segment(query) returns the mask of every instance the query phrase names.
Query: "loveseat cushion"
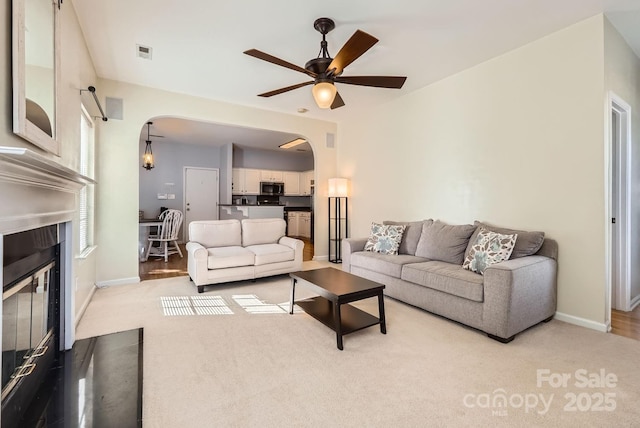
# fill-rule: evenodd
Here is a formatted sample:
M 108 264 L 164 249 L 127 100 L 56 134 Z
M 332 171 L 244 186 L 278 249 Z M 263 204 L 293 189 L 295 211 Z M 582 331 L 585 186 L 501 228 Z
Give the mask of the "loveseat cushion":
M 477 221 L 475 221 L 476 230 L 470 240 L 465 253 L 465 258 L 467 257 L 472 247 L 481 228 L 497 233 L 507 235 L 514 234 L 518 235 L 515 245 L 511 254 L 510 259 L 514 259 L 531 255 L 536 254 L 541 247 L 544 241 L 545 233 L 540 231 L 526 231 L 497 227 Z
M 425 222 L 423 226 L 421 237 L 418 243 L 415 255 L 424 258 L 462 265 L 469 240 L 476 228 L 472 225 L 449 225 L 438 220 L 431 223 Z
M 402 254 L 415 255 L 416 250 L 422 231 L 423 223 L 433 223 L 433 219 L 428 219 L 423 221 L 414 221 L 410 222 L 396 221 L 384 221 L 383 225 L 404 225 L 405 229 L 398 250 L 398 254 Z
M 403 265 L 401 279 L 416 284 L 470 300 L 482 302 L 484 297 L 483 288 L 483 276 L 462 268 L 462 266 L 440 261 L 428 261 L 426 262 Z
M 408 263 L 417 263 L 426 261 L 426 259 L 410 255 L 388 255 L 372 252 L 363 251 L 352 253 L 350 257 L 350 265 L 397 278 L 401 278 L 402 266 Z
M 242 219 L 242 246 L 246 247 L 254 245 L 265 244 L 276 244 L 281 237 L 285 236 L 286 222 L 281 218 L 268 218 L 264 219 Z
M 230 246 L 226 247 L 207 248 L 208 254 L 207 267 L 209 270 L 254 265 L 255 256 L 254 253 L 240 246 Z
M 241 246 L 241 225 L 239 220 L 235 219 L 227 220 L 194 221 L 189 223 L 189 241 L 199 242 L 204 248 L 216 247 Z
M 295 251 L 290 247 L 279 244 L 263 244 L 259 245 L 252 245 L 245 248 L 255 254 L 255 266 L 295 260 Z

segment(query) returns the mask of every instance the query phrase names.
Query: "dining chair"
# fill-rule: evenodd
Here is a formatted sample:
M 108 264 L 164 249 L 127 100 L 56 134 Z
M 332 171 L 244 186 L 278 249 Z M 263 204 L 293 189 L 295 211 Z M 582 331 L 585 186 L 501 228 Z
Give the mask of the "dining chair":
M 183 255 L 177 242 L 178 238 L 178 234 L 183 221 L 183 212 L 173 209 L 169 209 L 162 212 L 159 219 L 163 221 L 156 235 L 149 236 L 148 240 L 149 242 L 144 260 L 146 261 L 150 256 L 155 257 L 163 257 L 166 263 L 169 255 L 178 253 L 182 259 Z M 153 247 L 153 243 L 160 243 L 159 247 Z M 172 243 L 175 248 L 170 248 Z

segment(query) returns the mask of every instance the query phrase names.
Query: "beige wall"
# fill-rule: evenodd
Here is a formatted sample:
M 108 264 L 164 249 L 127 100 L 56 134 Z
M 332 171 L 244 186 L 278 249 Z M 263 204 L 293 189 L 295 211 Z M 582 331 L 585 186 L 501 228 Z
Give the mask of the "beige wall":
M 476 219 L 508 227 L 544 231 L 559 242 L 558 310 L 560 318 L 603 330 L 605 319 L 605 233 L 603 136 L 604 130 L 603 101 L 603 17 L 596 16 L 412 93 L 372 111 L 361 120 L 340 124 L 339 174 L 352 179 L 351 213 L 353 236 L 367 236 L 370 222 L 388 219 L 407 220 L 438 218 L 451 223 L 469 223 Z
M 631 106 L 631 164 L 631 187 L 630 191 L 631 207 L 631 229 L 629 233 L 631 248 L 630 257 L 631 261 L 630 290 L 630 297 L 632 301 L 640 299 L 640 263 L 636 262 L 640 259 L 640 154 L 640 98 L 640 61 L 624 40 L 607 19 L 604 19 L 605 88 L 608 91 L 612 91 Z
M 335 149 L 326 149 L 326 133 L 335 133 L 337 126 L 333 123 L 245 107 L 108 80 L 100 80 L 99 85 L 100 92 L 106 96 L 123 99 L 124 120 L 111 120 L 99 127 L 100 143 L 97 156 L 99 161 L 97 165 L 98 182 L 97 195 L 98 268 L 97 277 L 99 285 L 108 285 L 136 281 L 138 277 L 137 243 L 138 239 L 138 190 L 139 174 L 143 172 L 139 155 L 139 140 L 144 124 L 155 117 L 170 116 L 299 134 L 307 137 L 314 151 L 317 190 L 318 195 L 326 194 L 326 181 L 335 174 Z M 327 216 L 324 198 L 319 198 L 316 207 L 316 236 L 322 237 L 327 235 L 325 222 L 320 221 Z M 326 257 L 327 243 L 320 237 L 315 244 L 316 255 Z

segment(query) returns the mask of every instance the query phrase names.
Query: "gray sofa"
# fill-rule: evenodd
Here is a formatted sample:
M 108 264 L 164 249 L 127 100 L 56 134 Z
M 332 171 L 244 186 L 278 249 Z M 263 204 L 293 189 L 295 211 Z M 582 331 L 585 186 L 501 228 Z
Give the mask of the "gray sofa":
M 505 343 L 510 342 L 516 334 L 543 321 L 551 320 L 556 310 L 557 264 L 558 247 L 556 241 L 546 238 L 542 232 L 530 232 L 499 228 L 478 222 L 473 225 L 443 226 L 442 222 L 427 220 L 418 222 L 385 222 L 385 224 L 401 224 L 406 226 L 397 255 L 388 255 L 364 250 L 368 238 L 349 238 L 342 242 L 342 270 L 384 284 L 385 294 L 393 298 L 485 332 L 490 337 Z M 488 266 L 482 275 L 463 268 L 462 263 L 481 228 L 499 233 L 519 233 L 510 259 Z

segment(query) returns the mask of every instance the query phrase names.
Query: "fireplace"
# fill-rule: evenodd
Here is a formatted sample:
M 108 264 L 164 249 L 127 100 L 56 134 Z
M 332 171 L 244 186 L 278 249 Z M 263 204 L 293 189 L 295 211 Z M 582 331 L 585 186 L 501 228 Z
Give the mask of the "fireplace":
M 51 225 L 3 236 L 2 355 L 2 364 L 1 421 L 10 426 L 16 426 L 59 353 L 60 347 L 60 248 L 58 225 Z
M 1 335 L 3 339 L 2 368 L 1 425 L 11 427 L 14 416 L 23 410 L 24 403 L 38 386 L 38 378 L 41 372 L 45 372 L 60 351 L 71 349 L 74 342 L 74 288 L 71 281 L 74 276 L 74 259 L 72 249 L 74 222 L 78 220 L 77 195 L 84 185 L 93 181 L 58 163 L 28 149 L 0 146 L 0 254 L 3 261 L 0 279 L 3 285 L 3 303 L 0 307 L 0 317 L 3 321 Z

